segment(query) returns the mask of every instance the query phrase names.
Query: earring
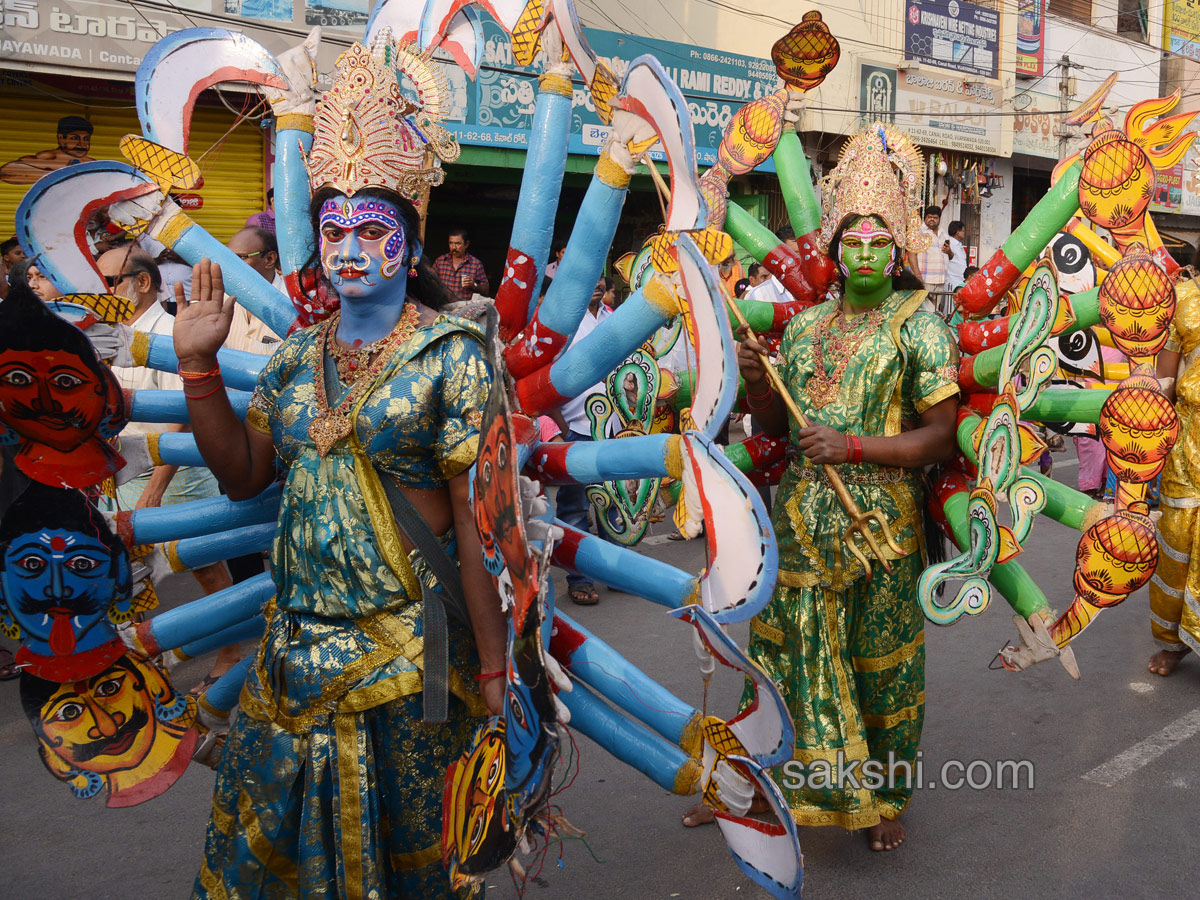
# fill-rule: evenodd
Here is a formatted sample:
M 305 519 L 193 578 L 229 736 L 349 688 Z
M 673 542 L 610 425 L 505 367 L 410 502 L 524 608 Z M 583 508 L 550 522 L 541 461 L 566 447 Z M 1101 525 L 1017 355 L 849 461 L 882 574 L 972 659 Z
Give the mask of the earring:
M 417 266 L 419 261 L 418 257 L 414 255 L 411 260 L 409 271 L 409 277 L 414 278 L 418 277 L 418 273 Z
M 164 705 L 158 698 L 154 698 L 154 710 L 156 718 L 161 722 L 171 722 L 181 717 L 188 709 L 188 698 L 180 694 L 175 694 L 172 700 Z
M 89 799 L 99 793 L 103 786 L 103 781 L 98 773 L 88 771 L 72 770 L 67 773 L 67 783 L 75 797 L 79 799 Z

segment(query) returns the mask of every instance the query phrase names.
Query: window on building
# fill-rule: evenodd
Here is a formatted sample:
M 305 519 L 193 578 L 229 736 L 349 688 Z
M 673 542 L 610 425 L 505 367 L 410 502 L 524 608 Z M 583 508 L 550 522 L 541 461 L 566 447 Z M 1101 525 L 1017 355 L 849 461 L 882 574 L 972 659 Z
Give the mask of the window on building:
M 1074 20 L 1087 25 L 1092 25 L 1092 0 L 1049 0 L 1047 9 L 1050 13 Z
M 1117 27 L 1118 34 L 1131 36 L 1143 41 L 1148 39 L 1148 15 L 1147 0 L 1118 0 Z

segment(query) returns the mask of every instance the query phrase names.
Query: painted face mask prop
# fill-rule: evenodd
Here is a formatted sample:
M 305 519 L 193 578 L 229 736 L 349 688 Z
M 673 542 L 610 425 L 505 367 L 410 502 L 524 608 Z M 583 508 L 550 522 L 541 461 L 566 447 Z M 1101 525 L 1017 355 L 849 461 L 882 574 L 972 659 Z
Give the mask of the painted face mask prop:
M 399 210 L 386 201 L 368 196 L 349 198 L 340 194 L 325 202 L 321 210 L 319 220 L 321 261 L 327 275 L 341 297 L 366 299 L 396 290 L 405 291 L 408 262 L 408 247 L 403 228 L 403 219 Z
M 124 650 L 113 627 L 113 618 L 124 619 L 132 603 L 130 564 L 123 544 L 81 492 L 47 487 L 34 483 L 12 504 L 0 525 L 0 618 L 8 635 L 23 641 L 17 659 L 31 675 L 58 681 L 90 677 L 111 664 Z
M 505 801 L 505 721 L 494 716 L 478 730 L 469 749 L 448 769 L 443 804 L 443 863 L 448 869 L 452 886 L 458 890 L 476 885 L 483 874 L 504 864 L 516 850 L 516 831 L 509 827 Z
M 77 798 L 88 799 L 107 789 L 109 808 L 137 805 L 164 792 L 179 778 L 189 762 L 198 734 L 193 727 L 196 716 L 195 700 L 176 693 L 163 674 L 152 662 L 128 653 L 94 676 L 60 684 L 23 674 L 20 685 L 22 705 L 38 739 L 41 758 L 52 775 L 67 783 Z
M 509 625 L 504 718 L 477 732 L 475 744 L 459 764 L 460 773 L 448 775 L 445 814 L 448 829 L 453 816 L 459 834 L 448 833 L 444 842 L 447 864 L 467 884 L 470 876 L 500 865 L 515 851 L 515 835 L 523 833 L 528 820 L 545 801 L 558 752 L 557 714 L 541 641 L 546 612 L 542 592 L 547 570 L 547 558 L 538 556 L 529 541 L 519 475 L 519 442 L 502 379 L 495 379 L 489 398 L 474 482 L 476 524 L 481 537 L 486 567 L 495 577 L 502 596 L 513 608 Z M 499 784 L 487 790 L 486 825 L 494 830 L 503 822 L 503 836 L 485 837 L 483 787 L 473 786 L 475 799 L 465 795 L 461 779 L 481 780 L 480 756 L 492 753 L 499 744 Z M 498 343 L 488 340 L 496 366 Z
M 887 284 L 896 268 L 899 257 L 898 249 L 892 236 L 879 218 L 872 216 L 863 216 L 851 221 L 842 233 L 838 248 L 838 266 L 845 278 L 848 293 L 859 294 L 872 294 Z
M 106 441 L 118 435 L 127 420 L 120 386 L 109 369 L 100 362 L 84 333 L 49 310 L 28 291 L 15 288 L 0 306 L 0 442 L 21 445 L 15 463 L 26 476 L 44 484 L 80 488 L 94 485 L 118 470 L 125 463 Z

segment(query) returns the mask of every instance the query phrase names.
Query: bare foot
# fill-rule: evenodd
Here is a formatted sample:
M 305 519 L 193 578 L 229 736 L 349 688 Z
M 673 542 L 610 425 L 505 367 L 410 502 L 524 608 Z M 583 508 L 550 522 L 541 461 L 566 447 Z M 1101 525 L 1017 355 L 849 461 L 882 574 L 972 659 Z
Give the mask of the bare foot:
M 715 822 L 715 816 L 713 810 L 702 803 L 697 803 L 691 807 L 683 814 L 682 821 L 685 827 L 695 827 Z M 761 815 L 771 811 L 770 805 L 762 795 L 756 794 L 746 815 Z
M 697 803 L 688 809 L 682 816 L 682 822 L 685 827 L 692 828 L 707 824 L 711 824 L 715 822 L 715 816 L 712 809 L 702 803 Z
M 1148 667 L 1149 671 L 1163 677 L 1170 676 L 1181 660 L 1190 651 L 1186 648 L 1181 650 L 1161 650 L 1150 658 Z
M 882 819 L 878 824 L 865 829 L 870 849 L 874 851 L 890 851 L 900 846 L 905 841 L 905 831 L 903 825 L 897 820 Z

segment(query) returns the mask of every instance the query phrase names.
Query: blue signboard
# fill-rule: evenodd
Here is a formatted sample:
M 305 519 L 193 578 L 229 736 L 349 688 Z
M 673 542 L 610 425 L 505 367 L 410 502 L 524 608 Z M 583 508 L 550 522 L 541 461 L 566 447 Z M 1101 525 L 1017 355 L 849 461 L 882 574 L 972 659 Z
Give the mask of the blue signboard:
M 678 84 L 687 101 L 692 120 L 699 164 L 706 167 L 716 162 L 716 149 L 731 118 L 744 104 L 776 90 L 780 83 L 770 59 L 746 56 L 608 31 L 587 28 L 583 29 L 593 50 L 610 66 L 620 83 L 631 61 L 644 54 L 654 55 Z M 458 66 L 448 62 L 440 67 L 450 86 L 449 112 L 444 123 L 464 145 L 525 149 L 533 117 L 539 68 L 520 67 L 512 57 L 509 35 L 486 17 L 483 23 L 485 46 L 477 79 L 472 83 Z M 595 114 L 589 92 L 576 75 L 569 149 L 570 153 L 598 155 L 608 133 Z M 658 161 L 665 158 L 661 151 L 650 152 Z M 762 169 L 773 171 L 770 160 Z
M 943 68 L 989 78 L 997 78 L 999 46 L 999 15 L 997 11 L 959 0 L 907 0 L 905 22 L 905 53 L 908 58 Z

